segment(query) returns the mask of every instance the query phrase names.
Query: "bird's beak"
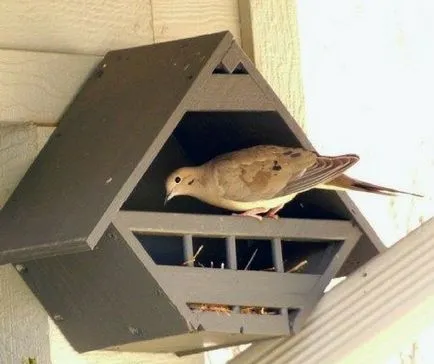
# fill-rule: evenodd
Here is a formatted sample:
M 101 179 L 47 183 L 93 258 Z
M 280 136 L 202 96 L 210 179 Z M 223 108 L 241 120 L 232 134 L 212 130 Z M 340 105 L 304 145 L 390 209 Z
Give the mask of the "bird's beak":
M 171 200 L 174 196 L 175 195 L 171 192 L 173 191 L 171 191 L 167 193 L 165 197 L 164 203 L 164 207 L 167 203 L 167 202 Z

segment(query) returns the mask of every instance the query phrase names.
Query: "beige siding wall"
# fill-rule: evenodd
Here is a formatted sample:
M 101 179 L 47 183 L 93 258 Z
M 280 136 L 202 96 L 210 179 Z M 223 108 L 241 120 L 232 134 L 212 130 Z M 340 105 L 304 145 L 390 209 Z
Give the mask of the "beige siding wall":
M 300 63 L 299 38 L 295 0 L 280 1 L 276 0 L 269 1 L 255 0 L 240 0 L 241 37 L 244 50 L 254 60 L 255 65 L 296 120 L 301 126 L 305 128 L 305 116 L 303 90 Z
M 229 29 L 235 36 L 239 38 L 239 21 L 237 0 L 128 0 L 123 1 L 113 0 L 71 0 L 67 1 L 49 0 L 3 0 L 0 5 L 0 48 L 103 55 L 107 50 L 147 44 Z
M 124 1 L 108 0 L 68 1 L 46 0 L 3 0 L 0 4 L 0 206 L 4 203 L 23 175 L 52 131 L 52 127 L 38 127 L 34 124 L 54 124 L 70 101 L 89 72 L 107 50 L 147 44 L 230 29 L 236 39 L 240 39 L 238 0 L 201 1 L 197 0 L 128 0 Z M 72 349 L 12 267 L 0 265 L 0 364 L 16 364 L 28 362 L 28 358 L 36 358 L 38 364 L 134 363 L 203 363 L 205 358 L 202 354 L 180 359 L 172 355 L 128 353 L 98 352 L 79 354 Z

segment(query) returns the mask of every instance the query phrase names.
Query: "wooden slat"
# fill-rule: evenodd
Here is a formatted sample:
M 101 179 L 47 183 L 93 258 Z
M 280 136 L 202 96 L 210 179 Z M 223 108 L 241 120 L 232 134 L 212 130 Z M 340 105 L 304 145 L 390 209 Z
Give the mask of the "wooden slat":
M 183 247 L 185 265 L 192 266 L 194 265 L 194 259 L 193 261 L 194 253 L 192 235 L 188 234 L 187 234 L 183 236 Z
M 282 251 L 282 242 L 280 238 L 276 238 L 272 239 L 272 247 L 273 265 L 275 268 L 276 272 L 283 272 L 284 270 L 283 260 Z
M 289 307 L 296 308 L 306 304 L 306 294 L 315 286 L 320 276 L 312 275 L 255 271 L 235 271 L 230 269 L 166 266 L 159 266 L 157 273 L 160 284 L 173 296 L 180 297 L 188 303 L 211 303 L 232 305 L 270 307 Z M 235 293 L 242 292 L 242 294 Z
M 352 234 L 350 234 L 339 249 L 337 244 L 331 245 L 326 252 L 325 257 L 329 254 L 333 256 L 326 269 L 317 282 L 314 288 L 309 295 L 308 303 L 303 308 L 300 314 L 298 314 L 295 320 L 292 324 L 295 332 L 299 332 L 317 303 L 323 294 L 332 277 L 335 277 L 338 271 L 346 260 L 356 244 L 359 240 L 361 235 L 361 231 L 354 229 Z
M 275 271 L 278 272 L 284 272 L 284 268 L 282 252 L 282 242 L 280 238 L 276 238 L 272 239 L 272 248 L 273 266 L 275 267 Z M 288 311 L 285 307 L 280 309 L 280 314 L 284 316 L 287 320 L 288 316 Z
M 215 74 L 207 80 L 203 86 L 200 98 L 191 98 L 187 108 L 191 111 L 210 111 L 214 110 L 221 111 L 231 110 L 238 111 L 261 111 L 274 110 L 275 106 L 264 94 L 253 79 L 249 75 L 229 74 Z
M 0 35 L 0 47 L 7 48 L 77 53 L 104 54 L 107 50 L 153 43 L 152 14 L 150 1 L 87 0 L 89 1 L 75 0 L 68 1 L 46 0 L 31 1 L 23 0 L 2 0 L 0 15 L 1 30 Z
M 237 41 L 240 41 L 240 28 L 238 10 L 238 1 L 234 0 L 221 0 L 217 1 L 211 0 L 152 0 L 153 20 L 155 37 L 155 41 L 159 42 L 177 39 L 228 30 L 231 31 Z
M 272 337 L 280 335 L 284 335 L 289 333 L 289 326 L 287 321 L 283 320 L 280 315 L 249 315 L 233 313 L 229 315 L 219 314 L 212 312 L 198 312 L 197 317 L 205 329 L 210 329 L 217 332 L 231 332 L 234 326 L 239 327 L 239 331 L 243 332 L 256 333 L 263 335 L 272 335 Z M 247 315 L 248 321 L 246 318 Z
M 77 92 L 92 70 L 102 58 L 94 56 L 49 53 L 27 52 L 11 50 L 0 50 L 0 122 L 17 122 L 30 121 L 38 123 L 53 123 L 58 119 Z
M 226 238 L 226 247 L 227 265 L 229 269 L 233 269 L 236 270 L 237 268 L 237 263 L 236 242 L 236 237 L 234 236 L 230 236 Z
M 264 238 L 276 237 L 297 239 L 334 240 L 342 240 L 359 230 L 352 226 L 351 222 L 346 221 L 328 220 L 290 219 L 282 218 L 278 220 L 269 219 L 261 221 L 253 219 L 242 219 L 234 216 L 189 214 L 127 211 L 120 211 L 115 220 L 122 225 L 138 233 L 146 233 L 172 235 L 192 234 L 198 236 L 209 236 L 224 237 L 232 235 L 239 237 Z
M 236 237 L 234 236 L 228 236 L 225 241 L 226 245 L 226 260 L 227 268 L 235 270 L 237 270 L 237 266 L 238 266 L 237 262 L 236 241 Z M 240 308 L 237 304 L 232 308 L 232 312 L 238 313 L 240 312 Z
M 230 72 L 228 73 L 232 73 L 239 64 L 240 63 L 242 63 L 244 57 L 240 56 L 240 52 L 238 46 L 234 43 L 223 58 L 221 63 L 223 64 L 225 68 Z

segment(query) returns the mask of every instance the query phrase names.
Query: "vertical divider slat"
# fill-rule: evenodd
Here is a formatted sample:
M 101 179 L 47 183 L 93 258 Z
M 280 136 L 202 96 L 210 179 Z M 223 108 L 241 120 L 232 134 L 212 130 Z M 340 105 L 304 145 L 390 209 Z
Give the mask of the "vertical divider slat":
M 237 270 L 237 264 L 236 243 L 236 237 L 234 236 L 229 236 L 227 237 L 226 238 L 226 257 L 227 262 L 226 262 L 229 269 Z M 239 306 L 233 306 L 232 311 L 237 313 L 241 311 Z
M 193 242 L 193 238 L 191 234 L 187 234 L 183 236 L 183 242 L 184 260 L 188 266 L 193 267 L 194 265 L 193 256 L 194 258 Z
M 284 265 L 282 251 L 282 242 L 280 238 L 273 238 L 272 241 L 272 253 L 273 263 L 275 270 L 276 273 L 284 273 Z M 286 308 L 280 308 L 280 312 L 282 316 L 288 317 L 288 308 L 284 307 Z
M 280 273 L 284 272 L 283 260 L 282 251 L 282 246 L 281 239 L 279 238 L 273 238 L 272 241 L 272 255 L 273 263 L 275 270 L 275 271 Z

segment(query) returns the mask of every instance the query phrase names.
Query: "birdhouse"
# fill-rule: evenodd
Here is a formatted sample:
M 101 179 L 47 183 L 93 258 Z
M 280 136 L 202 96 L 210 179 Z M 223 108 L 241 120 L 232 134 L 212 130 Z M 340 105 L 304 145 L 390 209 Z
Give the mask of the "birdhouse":
M 74 348 L 80 352 L 101 349 L 137 351 L 189 353 L 297 333 L 334 276 L 347 274 L 383 249 L 378 238 L 346 194 L 329 191 L 311 191 L 300 195 L 281 211 L 279 220 L 231 216 L 230 212 L 218 209 L 188 197 L 179 197 L 164 205 L 166 177 L 178 167 L 202 163 L 222 153 L 260 144 L 314 148 L 266 82 L 227 31 L 188 39 L 109 52 L 89 77 L 62 117 L 59 125 L 0 213 L 0 264 L 12 263 Z

